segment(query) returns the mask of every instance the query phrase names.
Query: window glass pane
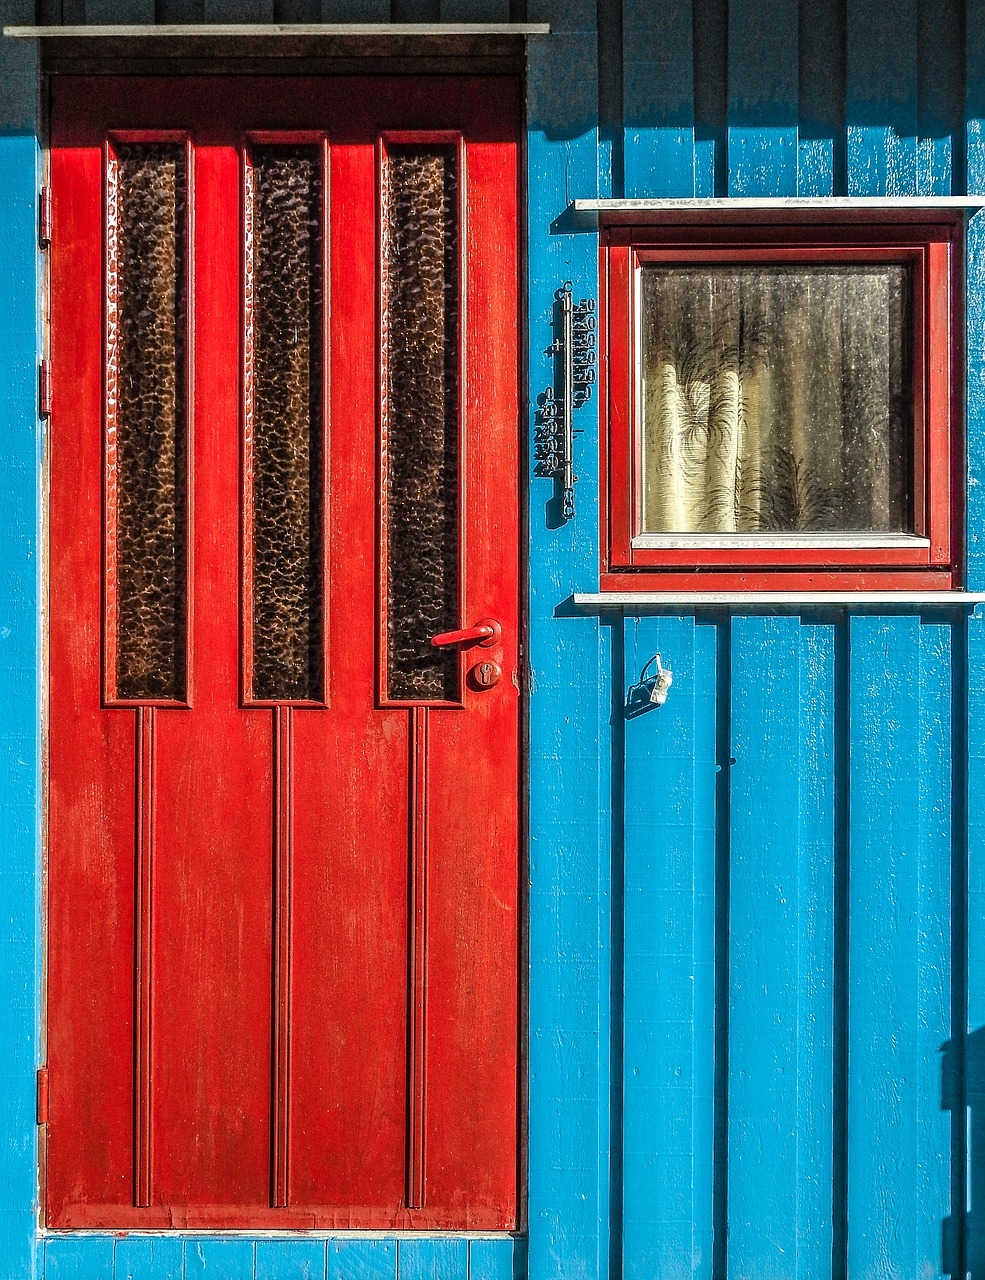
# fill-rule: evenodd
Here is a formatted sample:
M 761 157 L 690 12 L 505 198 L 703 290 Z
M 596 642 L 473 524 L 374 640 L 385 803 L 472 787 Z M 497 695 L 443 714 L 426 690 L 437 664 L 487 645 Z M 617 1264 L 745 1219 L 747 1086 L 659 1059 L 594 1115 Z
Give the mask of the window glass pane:
M 644 266 L 641 280 L 642 531 L 657 533 L 718 533 L 772 531 L 913 532 L 913 392 L 911 350 L 911 268 L 904 263 L 818 265 Z
M 430 647 L 431 635 L 459 627 L 458 576 L 458 300 L 459 296 L 456 150 L 451 146 L 392 146 L 387 155 L 384 188 L 383 302 L 386 381 L 385 392 L 388 696 L 400 700 L 453 700 L 458 698 L 458 653 Z
M 264 700 L 319 700 L 322 696 L 322 505 L 322 349 L 323 315 L 322 150 L 316 145 L 270 145 L 253 148 L 247 176 L 247 429 L 252 488 L 252 609 L 253 653 L 252 696 Z
M 185 152 L 180 144 L 136 143 L 117 146 L 109 166 L 107 320 L 107 455 L 110 480 L 108 553 L 111 593 L 115 592 L 116 697 L 137 700 L 181 700 L 185 694 L 186 525 L 185 260 L 187 182 Z

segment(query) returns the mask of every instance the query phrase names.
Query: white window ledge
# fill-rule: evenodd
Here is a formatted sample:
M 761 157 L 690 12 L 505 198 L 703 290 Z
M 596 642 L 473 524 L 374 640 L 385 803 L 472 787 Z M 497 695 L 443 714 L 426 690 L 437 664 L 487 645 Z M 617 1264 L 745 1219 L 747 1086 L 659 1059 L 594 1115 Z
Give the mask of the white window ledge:
M 742 223 L 749 214 L 749 222 L 760 223 L 773 221 L 814 223 L 858 221 L 861 217 L 868 222 L 913 222 L 922 219 L 952 221 L 961 214 L 972 214 L 985 206 L 985 194 L 964 196 L 838 197 L 801 198 L 615 199 L 574 199 L 567 208 L 570 220 L 575 227 L 592 228 L 607 225 L 659 225 L 687 222 Z
M 667 591 L 612 591 L 597 593 L 573 593 L 567 602 L 575 611 L 659 609 L 683 612 L 704 608 L 786 607 L 790 608 L 844 606 L 855 608 L 887 608 L 891 610 L 905 610 L 933 608 L 972 608 L 985 603 L 985 594 L 959 591 L 917 592 L 913 591 L 750 591 Z

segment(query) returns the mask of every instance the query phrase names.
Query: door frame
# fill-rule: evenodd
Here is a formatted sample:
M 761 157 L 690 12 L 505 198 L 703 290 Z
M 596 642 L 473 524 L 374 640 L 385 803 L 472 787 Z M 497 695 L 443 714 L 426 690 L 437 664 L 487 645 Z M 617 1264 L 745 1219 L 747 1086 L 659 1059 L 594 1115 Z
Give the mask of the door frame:
M 517 1222 L 515 1231 L 451 1233 L 391 1230 L 382 1233 L 402 1254 L 432 1241 L 488 1247 L 490 1260 L 506 1257 L 500 1246 L 526 1235 L 528 1163 L 529 812 L 528 561 L 529 496 L 524 471 L 530 433 L 526 375 L 528 355 L 527 302 L 526 91 L 523 40 L 511 35 L 502 39 L 465 41 L 466 48 L 487 46 L 484 52 L 461 52 L 463 45 L 450 46 L 446 36 L 437 36 L 427 55 L 402 56 L 380 55 L 379 44 L 341 56 L 303 56 L 303 67 L 288 73 L 283 58 L 254 53 L 257 40 L 247 35 L 235 50 L 228 40 L 220 40 L 205 57 L 194 61 L 166 55 L 149 46 L 136 72 L 134 58 L 120 53 L 118 40 L 46 41 L 44 46 L 43 103 L 49 103 L 47 88 L 53 75 L 84 72 L 99 77 L 118 73 L 268 76 L 290 74 L 309 76 L 436 74 L 510 76 L 518 81 L 520 110 L 517 144 L 517 272 L 515 305 L 517 321 L 517 437 L 520 472 L 517 478 L 518 518 L 518 663 L 521 683 L 518 711 L 519 790 L 518 799 L 518 983 Z M 41 777 L 40 976 L 36 1023 L 41 1062 L 46 1062 L 48 934 L 48 764 L 46 748 Z M 44 1226 L 45 1127 L 40 1123 L 37 1156 L 39 1241 L 77 1242 L 83 1255 L 97 1256 L 100 1245 L 114 1240 L 117 1232 L 84 1230 L 52 1231 Z M 355 1257 L 363 1231 L 287 1231 L 233 1232 L 241 1244 L 259 1245 L 275 1236 L 286 1246 L 300 1242 L 351 1241 Z M 52 436 L 46 430 L 41 462 L 44 478 L 41 569 L 46 603 L 50 547 L 47 479 Z M 50 652 L 47 602 L 42 617 L 42 681 L 44 690 L 41 729 L 45 744 L 50 734 L 48 696 Z M 151 1233 L 154 1238 L 183 1244 L 193 1239 L 230 1238 L 230 1232 L 177 1230 Z M 44 303 L 40 332 L 45 353 L 49 346 L 49 260 L 46 254 L 42 268 Z M 43 1064 L 38 1073 L 38 1117 L 47 1114 L 47 1070 Z M 49 115 L 45 113 L 45 145 L 40 154 L 42 178 L 47 186 L 49 167 Z M 61 393 L 56 369 L 52 374 L 54 411 Z

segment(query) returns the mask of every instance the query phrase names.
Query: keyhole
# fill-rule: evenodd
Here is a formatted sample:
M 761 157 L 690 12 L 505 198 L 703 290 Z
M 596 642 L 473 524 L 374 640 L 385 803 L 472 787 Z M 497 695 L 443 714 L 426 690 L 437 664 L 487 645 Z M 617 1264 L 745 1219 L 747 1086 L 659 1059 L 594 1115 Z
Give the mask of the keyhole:
M 479 687 L 485 689 L 493 687 L 501 677 L 501 670 L 498 664 L 487 660 L 480 663 L 473 669 L 474 678 Z

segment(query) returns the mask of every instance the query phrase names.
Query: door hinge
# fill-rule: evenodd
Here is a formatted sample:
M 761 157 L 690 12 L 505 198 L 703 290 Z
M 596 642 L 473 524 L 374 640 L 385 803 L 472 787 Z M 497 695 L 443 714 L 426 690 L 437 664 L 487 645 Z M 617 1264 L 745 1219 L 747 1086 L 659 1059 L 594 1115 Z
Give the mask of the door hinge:
M 52 388 L 51 383 L 51 361 L 44 358 L 40 363 L 39 370 L 39 417 L 44 418 L 50 417 L 51 411 Z
M 49 1073 L 47 1066 L 41 1066 L 37 1072 L 37 1125 L 43 1125 L 48 1123 Z
M 42 249 L 50 246 L 52 235 L 52 195 L 50 186 L 42 186 L 40 191 L 39 212 L 39 242 Z

